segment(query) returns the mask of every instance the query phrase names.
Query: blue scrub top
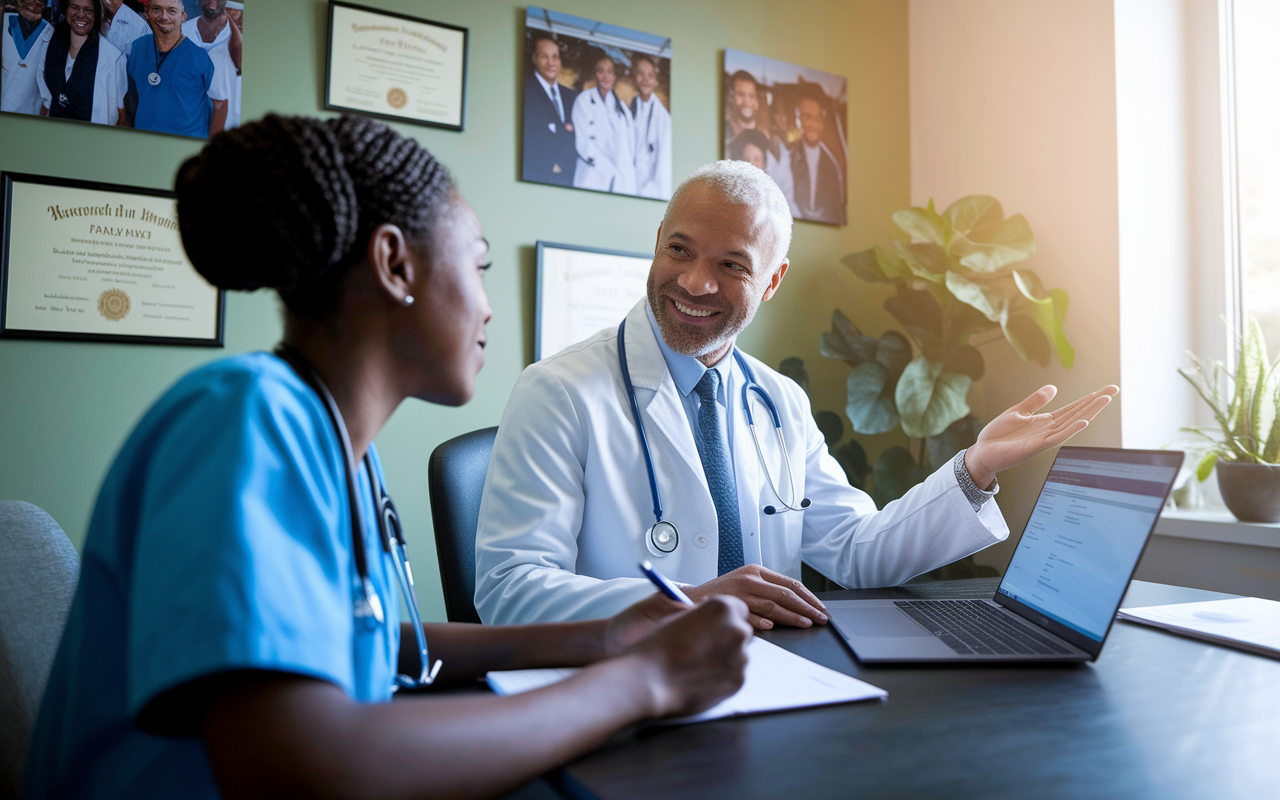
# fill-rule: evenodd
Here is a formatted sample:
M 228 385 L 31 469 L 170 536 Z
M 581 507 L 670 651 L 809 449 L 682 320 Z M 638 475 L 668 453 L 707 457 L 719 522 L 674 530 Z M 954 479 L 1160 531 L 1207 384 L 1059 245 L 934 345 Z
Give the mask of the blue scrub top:
M 139 711 L 159 694 L 197 678 L 228 670 L 255 669 L 293 673 L 331 682 L 359 702 L 389 701 L 399 649 L 398 598 L 392 559 L 382 552 L 368 475 L 358 469 L 359 500 L 365 524 L 369 574 L 387 615 L 386 625 L 366 627 L 352 618 L 357 581 L 341 445 L 320 399 L 283 361 L 267 353 L 253 353 L 216 362 L 184 377 L 149 410 L 125 443 L 101 488 L 85 543 L 79 583 L 33 733 L 26 780 L 28 798 L 110 797 L 211 798 L 219 796 L 201 739 L 150 736 L 132 725 Z M 382 469 L 371 446 L 376 472 Z
M 126 63 L 130 90 L 137 93 L 137 108 L 134 121 L 134 128 L 208 139 L 212 112 L 212 102 L 208 95 L 215 73 L 213 62 L 201 47 L 184 37 L 164 58 L 158 69 L 154 34 L 147 34 L 134 41 Z M 147 78 L 153 73 L 159 74 L 161 83 L 153 87 Z

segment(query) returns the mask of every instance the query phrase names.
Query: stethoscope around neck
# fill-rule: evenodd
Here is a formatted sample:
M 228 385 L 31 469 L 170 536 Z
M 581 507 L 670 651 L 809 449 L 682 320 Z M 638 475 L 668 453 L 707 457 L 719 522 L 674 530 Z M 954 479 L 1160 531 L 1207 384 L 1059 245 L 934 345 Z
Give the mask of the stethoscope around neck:
M 741 353 L 734 346 L 732 355 L 746 378 L 741 393 L 743 409 L 757 454 L 769 485 L 781 508 L 771 505 L 763 507 L 763 514 L 772 515 L 789 511 L 803 511 L 811 506 L 811 500 L 805 497 L 795 506 L 797 490 L 779 415 L 775 404 L 765 390 L 755 382 L 753 372 Z M 625 318 L 619 325 L 617 337 L 621 373 L 630 406 L 637 428 L 646 467 L 656 521 L 648 530 L 645 537 L 647 549 L 656 557 L 665 557 L 677 549 L 681 540 L 676 524 L 663 519 L 663 510 L 652 456 L 627 362 L 624 331 L 626 322 Z M 790 502 L 784 501 L 765 458 L 756 428 L 750 400 L 753 393 L 763 405 L 773 421 L 788 481 Z
M 353 604 L 355 623 L 369 631 L 385 623 L 385 612 L 381 601 L 370 579 L 365 545 L 366 537 L 363 518 L 359 510 L 355 473 L 355 461 L 349 435 L 340 410 L 326 385 L 300 351 L 288 345 L 280 344 L 274 353 L 291 366 L 322 400 L 343 447 L 346 485 L 353 545 L 353 553 L 359 584 Z M 368 475 L 378 522 L 378 529 L 383 551 L 393 557 L 397 580 L 411 621 L 420 655 L 420 672 L 417 677 L 401 674 L 396 675 L 392 690 L 425 688 L 433 683 L 442 665 L 440 659 L 431 664 L 416 593 L 402 528 L 395 507 L 367 451 L 362 460 Z

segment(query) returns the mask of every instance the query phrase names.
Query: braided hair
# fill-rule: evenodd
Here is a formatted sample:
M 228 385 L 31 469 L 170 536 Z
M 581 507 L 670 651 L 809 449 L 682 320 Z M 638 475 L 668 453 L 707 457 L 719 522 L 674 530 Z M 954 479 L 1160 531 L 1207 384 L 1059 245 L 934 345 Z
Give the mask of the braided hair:
M 325 120 L 274 115 L 216 135 L 202 151 L 181 165 L 176 178 L 178 223 L 185 250 L 197 271 L 216 287 L 232 290 L 252 290 L 265 287 L 277 290 L 289 312 L 310 319 L 325 319 L 337 309 L 345 279 L 353 266 L 362 260 L 372 230 L 384 223 L 397 225 L 415 247 L 429 248 L 435 223 L 452 205 L 453 180 L 445 167 L 415 140 L 400 135 L 384 124 L 364 117 L 348 116 Z M 225 222 L 227 210 L 237 208 L 236 231 L 228 231 Z

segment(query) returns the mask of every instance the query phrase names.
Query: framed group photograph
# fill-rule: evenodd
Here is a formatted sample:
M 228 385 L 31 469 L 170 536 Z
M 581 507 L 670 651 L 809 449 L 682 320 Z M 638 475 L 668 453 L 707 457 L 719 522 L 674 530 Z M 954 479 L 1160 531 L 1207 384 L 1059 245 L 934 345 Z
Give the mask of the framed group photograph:
M 187 259 L 178 230 L 173 192 L 5 172 L 0 177 L 3 200 L 3 219 L 0 243 L 0 337 L 86 340 L 222 347 L 225 293 L 204 281 Z
M 325 108 L 353 112 L 399 121 L 406 121 L 457 131 L 464 130 L 467 67 L 468 29 L 332 0 L 329 4 L 329 40 L 325 95 Z
M 241 123 L 242 65 L 245 2 L 236 0 L 3 0 L 2 55 L 0 59 L 0 111 L 11 113 L 151 131 L 204 139 Z
M 602 249 L 537 241 L 537 297 L 534 360 L 541 360 L 593 335 L 603 328 L 616 327 L 631 309 L 646 293 L 647 278 L 654 254 Z
M 522 61 L 524 73 L 521 177 L 523 181 L 665 200 L 670 199 L 672 187 L 672 151 L 670 85 L 671 47 L 670 38 L 535 7 L 527 7 Z
M 767 172 L 783 190 L 795 219 L 838 225 L 846 225 L 848 148 L 847 143 L 847 78 L 833 74 L 727 48 L 724 58 L 724 158 L 751 162 Z

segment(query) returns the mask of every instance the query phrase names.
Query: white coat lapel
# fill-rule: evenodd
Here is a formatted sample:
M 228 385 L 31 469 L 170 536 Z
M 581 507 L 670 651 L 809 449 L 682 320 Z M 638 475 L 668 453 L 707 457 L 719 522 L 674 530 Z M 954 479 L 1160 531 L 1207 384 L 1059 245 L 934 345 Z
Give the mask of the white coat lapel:
M 645 306 L 648 301 L 642 299 L 627 315 L 625 334 L 628 366 L 634 387 L 638 390 L 648 390 L 653 393 L 647 402 L 643 396 L 647 392 L 638 392 L 637 397 L 645 423 L 645 431 L 653 452 L 673 452 L 683 459 L 705 488 L 706 480 L 691 429 L 677 390 L 646 315 Z M 655 469 L 661 472 L 661 465 L 655 463 Z

